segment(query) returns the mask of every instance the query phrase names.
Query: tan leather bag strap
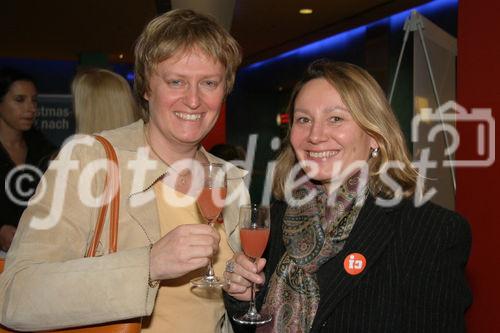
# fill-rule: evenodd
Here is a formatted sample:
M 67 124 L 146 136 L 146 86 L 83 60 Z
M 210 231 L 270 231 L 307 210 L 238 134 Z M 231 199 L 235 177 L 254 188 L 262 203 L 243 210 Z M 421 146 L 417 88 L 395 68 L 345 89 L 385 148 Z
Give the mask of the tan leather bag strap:
M 99 211 L 98 220 L 94 232 L 93 238 L 85 256 L 87 257 L 91 257 L 95 256 L 105 222 L 109 204 L 111 203 L 110 217 L 109 244 L 108 252 L 113 253 L 117 251 L 118 227 L 120 191 L 119 174 L 118 161 L 116 153 L 110 142 L 102 136 L 96 135 L 94 136 L 104 147 L 108 161 L 107 174 L 104 183 L 103 203 Z
M 100 208 L 98 219 L 91 244 L 85 256 L 90 257 L 95 256 L 96 251 L 104 225 L 109 204 L 111 202 L 110 218 L 110 225 L 109 254 L 117 251 L 119 204 L 120 195 L 119 190 L 120 185 L 119 180 L 119 173 L 117 156 L 115 150 L 107 139 L 96 135 L 96 139 L 103 145 L 107 155 L 108 163 L 107 173 L 104 184 L 103 204 Z M 127 320 L 111 323 L 54 331 L 44 331 L 44 333 L 104 333 L 140 333 L 141 329 L 141 317 Z M 7 333 L 14 332 L 0 325 L 0 333 Z M 0 260 L 0 272 L 2 272 L 3 264 L 3 260 Z M 111 196 L 113 196 L 111 201 L 110 200 Z

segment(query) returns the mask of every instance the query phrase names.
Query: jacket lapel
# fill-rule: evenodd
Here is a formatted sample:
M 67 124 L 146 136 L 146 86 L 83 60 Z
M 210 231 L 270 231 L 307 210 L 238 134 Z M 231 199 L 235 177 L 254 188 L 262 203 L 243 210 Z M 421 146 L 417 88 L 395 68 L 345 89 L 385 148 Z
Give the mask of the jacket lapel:
M 160 237 L 160 227 L 155 195 L 153 186 L 167 171 L 167 167 L 160 161 L 148 159 L 145 163 L 152 163 L 151 168 L 147 168 L 141 171 L 144 173 L 144 177 L 143 181 L 137 182 L 131 181 L 129 192 L 123 194 L 127 196 L 127 203 L 126 201 L 127 212 L 136 223 L 138 224 L 145 234 L 150 244 L 155 243 Z M 134 155 L 137 153 L 126 152 L 123 154 Z M 134 175 L 129 176 L 132 180 L 135 175 Z M 128 156 L 131 158 L 134 156 Z
M 393 237 L 394 231 L 393 225 L 399 214 L 397 208 L 385 208 L 375 205 L 375 199 L 369 195 L 360 213 L 355 225 L 343 250 L 339 253 L 331 260 L 323 265 L 320 271 L 324 272 L 323 277 L 319 276 L 319 280 L 324 279 L 325 281 L 320 281 L 321 288 L 326 291 L 322 295 L 316 316 L 313 324 L 312 331 L 318 330 L 322 322 L 326 320 L 331 312 L 344 297 L 348 297 L 349 294 L 357 284 L 370 270 L 386 247 L 389 241 Z M 355 275 L 351 275 L 346 272 L 344 268 L 344 260 L 350 253 L 361 253 L 366 259 L 366 266 L 362 273 Z
M 153 185 L 168 172 L 168 167 L 161 161 L 155 160 L 153 164 L 141 171 L 144 173 L 144 181 L 139 184 L 128 184 L 129 189 L 127 204 L 127 212 L 137 224 L 141 227 L 150 243 L 156 242 L 160 237 L 160 228 L 158 223 L 159 219 L 157 210 L 156 201 Z M 224 219 L 224 224 L 229 244 L 234 252 L 241 251 L 240 247 L 238 227 L 239 207 L 250 202 L 249 196 L 243 181 L 243 178 L 248 172 L 238 168 L 231 164 L 208 153 L 201 146 L 200 150 L 211 163 L 221 163 L 226 165 L 228 193 L 234 200 L 229 199 L 223 213 Z M 127 161 L 140 158 L 134 150 L 138 148 L 136 145 L 145 145 L 145 142 L 136 142 L 133 147 L 126 147 L 126 150 L 121 152 Z
M 104 132 L 103 135 L 108 138 L 115 148 L 119 159 L 120 174 L 121 182 L 120 194 L 123 198 L 122 201 L 125 206 L 125 213 L 129 215 L 134 222 L 138 224 L 143 231 L 147 240 L 150 244 L 156 242 L 160 237 L 160 230 L 159 221 L 154 192 L 152 185 L 166 173 L 168 168 L 162 161 L 153 159 L 149 155 L 149 149 L 146 142 L 144 134 L 144 122 L 140 120 L 118 131 L 114 131 Z
M 148 190 L 130 195 L 127 204 L 127 212 L 136 223 L 140 226 L 151 245 L 160 239 L 160 226 L 158 222 L 159 220 L 155 197 L 153 188 L 149 188 Z

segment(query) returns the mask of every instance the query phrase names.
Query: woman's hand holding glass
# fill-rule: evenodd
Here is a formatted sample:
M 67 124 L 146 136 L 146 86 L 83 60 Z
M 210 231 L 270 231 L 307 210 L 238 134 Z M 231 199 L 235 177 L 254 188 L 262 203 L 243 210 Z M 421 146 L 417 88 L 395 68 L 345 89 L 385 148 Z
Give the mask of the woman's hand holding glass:
M 210 226 L 205 224 L 187 224 L 176 227 L 155 243 L 151 250 L 150 261 L 150 276 L 152 280 L 157 280 L 170 279 L 182 276 L 194 270 L 207 266 L 211 258 L 218 250 L 220 236 L 216 230 Z
M 248 287 L 246 281 L 250 283 L 250 302 L 247 312 L 242 314 L 237 314 L 232 317 L 237 323 L 255 325 L 267 323 L 273 319 L 270 315 L 259 313 L 255 305 L 255 301 L 256 285 L 264 282 L 264 277 L 262 273 L 265 262 L 261 258 L 267 245 L 270 231 L 270 211 L 268 206 L 261 206 L 253 204 L 240 207 L 239 222 L 241 242 L 245 255 L 240 254 L 234 257 L 234 261 L 228 261 L 226 267 L 226 274 L 236 274 L 227 279 L 229 293 L 231 293 L 231 285 L 234 279 L 235 284 L 238 283 L 247 290 Z M 242 288 L 238 287 L 240 300 L 247 297 L 246 292 Z
M 225 291 L 234 298 L 241 301 L 251 301 L 251 286 L 253 282 L 258 285 L 262 285 L 265 281 L 264 273 L 263 270 L 266 263 L 266 259 L 260 257 L 254 264 L 253 260 L 242 253 L 236 253 L 230 261 L 233 262 L 232 267 L 228 267 L 234 272 L 229 272 L 227 266 L 224 275 L 226 283 L 224 287 Z M 227 265 L 231 266 L 231 264 Z

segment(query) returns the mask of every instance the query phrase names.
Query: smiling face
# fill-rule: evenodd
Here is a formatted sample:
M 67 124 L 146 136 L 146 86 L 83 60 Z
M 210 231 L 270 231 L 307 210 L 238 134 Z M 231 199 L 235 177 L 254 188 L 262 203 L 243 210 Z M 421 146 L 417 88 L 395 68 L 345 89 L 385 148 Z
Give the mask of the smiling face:
M 0 121 L 2 125 L 18 131 L 26 131 L 31 128 L 35 119 L 37 106 L 37 90 L 33 83 L 29 81 L 22 80 L 13 82 L 8 91 L 5 95 L 0 103 Z
M 150 138 L 156 148 L 169 148 L 174 150 L 178 148 L 195 148 L 214 126 L 219 114 L 225 95 L 225 86 L 224 82 L 225 68 L 220 62 L 208 57 L 199 50 L 194 50 L 177 54 L 159 63 L 151 74 L 149 84 L 150 91 L 143 96 L 149 102 L 150 118 Z
M 291 144 L 300 163 L 311 162 L 318 164 L 319 172 L 313 175 L 309 169 L 304 168 L 310 178 L 320 181 L 327 181 L 338 176 L 352 164 L 357 161 L 367 161 L 370 153 L 370 148 L 378 148 L 376 141 L 360 128 L 353 118 L 349 110 L 344 104 L 337 90 L 326 80 L 326 79 L 318 78 L 305 83 L 295 99 L 293 121 L 290 138 Z M 341 163 L 339 171 L 333 165 Z

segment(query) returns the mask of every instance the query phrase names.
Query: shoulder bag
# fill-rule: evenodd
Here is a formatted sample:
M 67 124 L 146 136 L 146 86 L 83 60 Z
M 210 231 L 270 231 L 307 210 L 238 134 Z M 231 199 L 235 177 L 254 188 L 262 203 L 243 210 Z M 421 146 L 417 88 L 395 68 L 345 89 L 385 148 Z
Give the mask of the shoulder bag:
M 118 230 L 119 202 L 120 197 L 119 192 L 119 175 L 118 168 L 108 167 L 107 173 L 104 185 L 105 193 L 103 197 L 105 201 L 101 207 L 98 215 L 98 219 L 92 240 L 85 257 L 91 257 L 95 256 L 105 222 L 111 194 L 116 193 L 111 201 L 110 213 L 109 236 L 109 245 L 108 252 L 113 253 L 117 251 Z M 47 333 L 55 332 L 94 333 L 137 333 L 141 331 L 141 322 L 140 318 L 110 323 L 53 331 L 43 331 Z M 117 155 L 113 147 L 109 141 L 103 137 L 96 135 L 95 137 L 103 146 L 106 152 L 108 163 L 118 165 Z M 15 332 L 0 325 L 0 333 L 9 332 Z M 4 267 L 4 259 L 0 259 L 0 272 L 2 272 Z

